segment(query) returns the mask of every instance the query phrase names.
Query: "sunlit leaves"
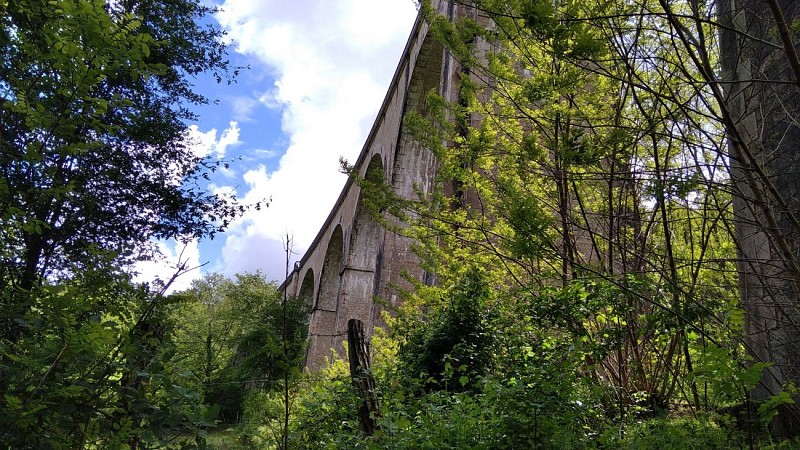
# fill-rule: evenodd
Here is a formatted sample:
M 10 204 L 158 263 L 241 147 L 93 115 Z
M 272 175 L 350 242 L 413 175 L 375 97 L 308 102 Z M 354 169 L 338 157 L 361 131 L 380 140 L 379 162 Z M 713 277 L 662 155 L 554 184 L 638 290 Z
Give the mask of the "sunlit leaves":
M 14 274 L 30 284 L 35 272 L 51 274 L 69 264 L 86 263 L 84 248 L 92 244 L 116 252 L 125 263 L 148 252 L 150 238 L 211 235 L 242 209 L 229 199 L 191 189 L 212 163 L 196 158 L 184 133 L 193 115 L 185 106 L 206 100 L 193 92 L 187 75 L 206 70 L 225 73 L 224 46 L 218 39 L 220 31 L 194 22 L 211 10 L 191 1 L 109 5 L 98 0 L 36 2 L 24 0 L 6 6 L 0 43 L 6 56 L 0 63 L 3 115 L 1 176 L 9 191 L 2 197 L 3 217 L 15 216 L 9 227 L 24 224 L 18 236 L 11 232 L 7 245 L 17 253 L 4 255 L 5 267 L 25 266 L 25 274 Z
M 219 30 L 199 23 L 212 10 L 191 0 L 132 2 L 107 2 L 103 0 L 23 0 L 0 3 L 0 49 L 0 200 L 0 366 L 0 391 L 11 408 L 0 407 L 0 443 L 13 448 L 145 447 L 165 444 L 164 435 L 201 424 L 207 418 L 194 390 L 178 389 L 182 375 L 166 371 L 165 365 L 175 353 L 169 338 L 170 321 L 162 313 L 162 296 L 130 285 L 125 264 L 151 255 L 153 239 L 210 236 L 223 224 L 243 209 L 229 200 L 194 188 L 211 163 L 197 158 L 186 139 L 187 122 L 195 117 L 186 106 L 207 101 L 193 91 L 190 76 L 207 70 L 221 77 L 228 72 Z

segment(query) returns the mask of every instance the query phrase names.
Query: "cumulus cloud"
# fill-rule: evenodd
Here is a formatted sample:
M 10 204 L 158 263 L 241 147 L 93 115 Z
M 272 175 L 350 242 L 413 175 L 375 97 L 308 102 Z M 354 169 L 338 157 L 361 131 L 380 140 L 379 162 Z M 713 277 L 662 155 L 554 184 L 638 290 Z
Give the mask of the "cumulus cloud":
M 295 251 L 300 253 L 308 247 L 327 216 L 345 182 L 345 176 L 339 173 L 339 158 L 356 159 L 385 94 L 416 15 L 414 0 L 343 0 L 335 2 L 316 0 L 225 0 L 217 17 L 236 51 L 258 62 L 274 76 L 274 86 L 265 86 L 259 102 L 281 112 L 281 129 L 287 140 L 288 146 L 276 169 L 270 172 L 263 165 L 246 171 L 243 176 L 245 184 L 238 193 L 244 202 L 272 198 L 269 209 L 250 211 L 234 223 L 226 234 L 220 271 L 227 273 L 260 268 L 272 279 L 282 280 L 284 262 L 282 241 L 287 233 L 293 237 Z M 253 146 L 254 155 L 262 152 L 257 143 L 244 143 Z
M 229 236 L 223 249 L 220 265 L 216 267 L 217 271 L 231 277 L 236 274 L 240 273 L 260 271 L 268 279 L 279 283 L 285 278 L 286 268 L 286 252 L 285 243 L 268 237 L 259 233 L 242 233 Z M 294 262 L 298 260 L 300 255 L 295 252 L 289 254 L 289 271 L 293 266 Z
M 231 121 L 228 128 L 223 131 L 218 140 L 217 137 L 218 130 L 214 128 L 206 132 L 202 132 L 197 125 L 193 125 L 189 126 L 189 139 L 193 146 L 193 150 L 194 154 L 200 157 L 212 156 L 218 158 L 224 158 L 226 152 L 229 147 L 240 145 L 239 136 L 240 130 L 237 122 Z

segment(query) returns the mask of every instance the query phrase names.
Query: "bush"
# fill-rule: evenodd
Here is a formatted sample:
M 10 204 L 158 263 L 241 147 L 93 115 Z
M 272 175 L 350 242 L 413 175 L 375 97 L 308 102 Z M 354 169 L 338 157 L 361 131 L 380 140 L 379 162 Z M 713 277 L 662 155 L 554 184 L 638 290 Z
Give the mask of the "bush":
M 487 308 L 490 297 L 490 291 L 483 274 L 478 268 L 471 268 L 459 281 L 444 294 L 447 303 L 441 310 L 433 311 L 428 323 L 421 323 L 409 332 L 405 344 L 400 347 L 400 362 L 403 369 L 403 380 L 421 380 L 424 387 L 429 390 L 446 388 L 453 391 L 461 391 L 474 388 L 477 380 L 492 369 L 494 337 L 491 321 L 492 317 Z
M 682 450 L 687 449 L 701 449 L 705 450 L 742 448 L 736 435 L 719 426 L 718 422 L 709 417 L 692 418 L 687 416 L 679 418 L 665 418 L 653 419 L 636 424 L 629 429 L 627 435 L 619 441 L 619 447 L 633 450 L 642 449 Z

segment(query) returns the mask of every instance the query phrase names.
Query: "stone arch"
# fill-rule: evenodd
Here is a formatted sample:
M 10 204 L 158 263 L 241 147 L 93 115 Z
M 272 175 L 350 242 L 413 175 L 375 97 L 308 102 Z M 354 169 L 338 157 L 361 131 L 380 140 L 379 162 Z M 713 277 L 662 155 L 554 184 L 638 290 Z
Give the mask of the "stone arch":
M 332 233 L 328 243 L 321 273 L 319 289 L 317 291 L 317 297 L 314 306 L 314 310 L 335 311 L 336 305 L 336 300 L 339 288 L 340 276 L 344 246 L 344 239 L 341 225 L 337 225 Z
M 392 167 L 392 185 L 397 193 L 406 198 L 414 198 L 416 189 L 420 189 L 424 192 L 429 192 L 434 178 L 434 158 L 430 151 L 417 142 L 404 126 L 401 126 L 400 133 L 394 155 Z M 412 112 L 426 116 L 428 115 L 427 96 L 430 91 L 434 90 L 440 93 L 448 88 L 443 85 L 450 82 L 443 78 L 444 61 L 444 49 L 432 35 L 428 34 L 424 39 L 419 51 L 407 89 L 403 115 Z
M 371 214 L 370 209 L 365 203 L 363 192 L 359 194 L 353 226 L 349 240 L 347 259 L 347 267 L 351 267 L 371 271 L 375 271 L 375 261 L 379 248 L 378 242 L 382 227 Z M 375 185 L 385 184 L 385 173 L 382 159 L 379 154 L 375 154 L 371 159 L 364 176 L 367 183 Z
M 349 244 L 347 258 L 347 266 L 355 269 L 374 272 L 380 248 L 380 236 L 383 228 L 375 219 L 370 211 L 371 208 L 366 205 L 363 193 L 359 193 L 358 202 Z M 367 183 L 385 184 L 383 161 L 380 155 L 374 155 L 370 161 L 364 176 Z
M 403 198 L 416 199 L 420 193 L 427 194 L 432 192 L 436 178 L 436 161 L 433 153 L 414 138 L 405 125 L 401 124 L 391 165 L 391 185 L 394 193 Z M 414 65 L 403 106 L 403 115 L 413 112 L 428 117 L 427 95 L 433 90 L 445 95 L 450 88 L 452 71 L 443 48 L 432 35 L 428 34 L 424 38 Z M 412 248 L 411 241 L 393 233 L 387 233 L 384 240 L 384 248 L 392 257 L 391 263 L 383 264 L 378 279 L 382 284 L 378 287 L 386 302 L 394 306 L 399 304 L 399 289 L 412 289 L 404 273 L 427 284 L 434 284 L 435 276 L 423 270 L 420 266 Z M 390 219 L 398 226 L 403 226 L 395 219 Z
M 408 85 L 408 94 L 406 99 L 405 112 L 413 111 L 426 116 L 428 112 L 427 97 L 430 91 L 434 90 L 440 93 L 447 88 L 442 86 L 443 78 L 442 74 L 444 57 L 444 48 L 429 32 L 426 36 L 421 46 L 416 60 L 411 79 Z M 446 83 L 451 80 L 445 80 Z
M 315 281 L 313 269 L 308 269 L 302 279 L 302 281 L 298 295 L 298 300 L 302 301 L 307 307 L 312 308 L 314 301 Z
M 342 285 L 336 319 L 337 334 L 344 334 L 348 320 L 354 318 L 363 321 L 367 330 L 372 330 L 376 313 L 373 298 L 378 281 L 376 277 L 379 273 L 381 255 L 383 228 L 372 215 L 364 197 L 364 193 L 360 191 L 352 228 L 350 233 L 342 276 Z M 371 159 L 364 176 L 367 182 L 381 184 L 385 182 L 383 162 L 380 155 L 376 154 Z M 342 339 L 335 340 L 337 351 L 342 351 L 341 344 Z
M 321 272 L 319 285 L 311 314 L 309 329 L 309 341 L 306 356 L 306 365 L 310 370 L 315 370 L 321 367 L 329 354 L 332 341 L 335 336 L 335 328 L 336 312 L 341 282 L 341 269 L 344 246 L 344 239 L 341 225 L 336 225 L 329 239 Z

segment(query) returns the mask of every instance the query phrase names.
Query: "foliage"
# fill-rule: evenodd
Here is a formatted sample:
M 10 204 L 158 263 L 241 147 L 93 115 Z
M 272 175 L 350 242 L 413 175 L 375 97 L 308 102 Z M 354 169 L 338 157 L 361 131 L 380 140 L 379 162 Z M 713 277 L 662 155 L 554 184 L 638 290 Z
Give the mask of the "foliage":
M 402 379 L 402 370 L 395 365 L 396 358 L 403 359 L 403 349 L 396 357 L 393 352 L 376 352 L 374 361 L 376 378 L 381 397 L 381 416 L 378 420 L 379 429 L 373 436 L 364 437 L 359 430 L 357 412 L 359 401 L 352 389 L 345 360 L 335 360 L 318 374 L 310 375 L 298 393 L 292 429 L 292 445 L 298 448 L 392 448 L 402 449 L 477 448 L 529 448 L 532 444 L 538 448 L 579 448 L 592 446 L 593 432 L 603 426 L 602 411 L 597 408 L 598 400 L 589 390 L 581 387 L 580 375 L 575 372 L 575 362 L 561 359 L 563 349 L 554 349 L 541 359 L 542 363 L 531 369 L 526 377 L 500 377 L 490 374 L 471 381 L 472 388 L 466 392 L 456 384 L 441 384 L 426 393 L 414 385 L 414 380 Z M 388 337 L 379 337 L 374 342 L 374 348 L 390 348 L 394 345 Z
M 4 352 L 2 371 L 6 388 L 3 393 L 0 442 L 14 448 L 71 448 L 94 445 L 114 448 L 129 445 L 147 448 L 165 447 L 175 434 L 201 428 L 209 424 L 208 408 L 199 403 L 197 392 L 181 388 L 182 374 L 169 373 L 164 367 L 175 354 L 175 347 L 170 338 L 173 323 L 159 308 L 154 311 L 150 308 L 163 299 L 141 287 L 133 287 L 121 280 L 114 281 L 81 278 L 58 285 L 44 285 L 37 289 L 37 308 L 32 309 L 21 319 L 25 332 L 9 352 Z
M 702 418 L 656 419 L 641 423 L 631 427 L 625 437 L 619 442 L 612 444 L 631 449 L 685 449 L 689 448 L 706 449 L 722 449 L 745 448 L 741 439 L 734 435 L 710 418 L 704 417 Z
M 244 415 L 240 435 L 243 446 L 272 446 L 283 432 L 297 448 L 734 448 L 771 439 L 759 434 L 772 423 L 777 434 L 796 435 L 796 304 L 799 272 L 796 167 L 798 57 L 784 14 L 796 15 L 789 2 L 755 2 L 733 15 L 734 2 L 603 1 L 599 2 L 478 0 L 452 6 L 463 12 L 458 19 L 440 16 L 431 1 L 421 1 L 420 10 L 459 76 L 447 97 L 429 94 L 427 105 L 407 114 L 402 131 L 416 137 L 437 158 L 435 188 L 400 199 L 377 164 L 358 182 L 370 215 L 412 238 L 423 267 L 439 284 L 416 283 L 395 317 L 386 317 L 393 335 L 376 335 L 374 370 L 382 407 L 378 432 L 368 437 L 359 432 L 356 397 L 344 362 L 334 358 L 322 372 L 300 379 L 307 310 L 297 302 L 284 300 L 258 275 L 243 275 L 232 281 L 213 275 L 172 299 L 128 283 L 123 264 L 150 255 L 151 239 L 212 236 L 243 208 L 198 188 L 204 173 L 215 165 L 192 154 L 186 135 L 189 105 L 206 101 L 191 90 L 190 76 L 205 70 L 228 76 L 218 30 L 197 25 L 208 9 L 193 0 L 2 2 L 0 132 L 0 304 L 7 313 L 0 319 L 0 444 L 16 448 L 157 448 L 182 431 L 203 446 L 205 426 L 213 415 L 231 423 Z M 291 405 L 271 388 L 295 379 L 292 421 L 286 431 L 277 410 Z M 745 410 L 745 425 L 727 414 Z
M 315 449 L 362 448 L 357 412 L 360 402 L 353 389 L 349 376 L 348 363 L 334 356 L 330 363 L 316 374 L 306 376 L 299 396 L 294 405 L 292 422 L 290 426 L 290 448 Z
M 492 369 L 493 337 L 490 326 L 491 318 L 486 316 L 486 309 L 489 301 L 490 291 L 482 273 L 476 268 L 471 268 L 463 276 L 445 295 L 442 310 L 429 310 L 427 320 L 408 332 L 409 334 L 400 350 L 400 360 L 406 380 L 430 388 L 441 388 L 457 391 L 470 388 Z
M 212 166 L 193 153 L 187 122 L 195 117 L 186 107 L 208 101 L 192 91 L 190 77 L 204 71 L 227 77 L 228 67 L 218 29 L 200 25 L 200 20 L 212 10 L 192 0 L 174 0 L 115 3 L 111 8 L 105 0 L 40 2 L 23 0 L 9 3 L 3 9 L 0 43 L 6 56 L 0 64 L 0 84 L 2 95 L 0 203 L 4 237 L 2 285 L 28 290 L 43 276 L 61 277 L 80 270 L 136 259 L 151 253 L 151 238 L 202 237 L 218 232 L 239 209 L 229 200 L 206 192 L 197 184 Z
M 264 390 L 249 390 L 244 402 L 243 413 L 243 420 L 238 429 L 238 439 L 245 448 L 281 448 L 284 416 L 284 393 L 274 389 L 270 391 Z M 292 390 L 299 389 L 300 384 L 294 382 Z M 292 392 L 290 401 L 294 399 L 295 392 Z
M 175 340 L 182 358 L 171 363 L 171 371 L 189 374 L 187 388 L 201 392 L 205 404 L 219 406 L 219 419 L 226 423 L 235 423 L 243 416 L 245 399 L 263 390 L 274 390 L 287 375 L 291 380 L 298 377 L 304 356 L 308 313 L 302 302 L 291 300 L 285 303 L 276 285 L 265 280 L 261 274 L 238 274 L 234 281 L 217 274 L 212 274 L 194 282 L 191 289 L 172 296 L 182 303 L 170 313 L 177 324 Z
M 700 96 L 709 92 L 676 82 L 666 73 L 693 76 L 699 69 L 674 58 L 662 44 L 669 32 L 649 34 L 641 30 L 665 28 L 659 14 L 638 16 L 634 5 L 623 3 L 540 2 L 526 3 L 487 0 L 473 3 L 478 15 L 452 21 L 438 20 L 431 6 L 422 7 L 435 33 L 463 67 L 456 102 L 431 100 L 429 117 L 411 117 L 405 125 L 431 148 L 438 162 L 439 190 L 411 205 L 409 235 L 420 242 L 423 265 L 443 280 L 451 280 L 456 267 L 473 264 L 486 268 L 494 283 L 493 295 L 506 303 L 493 309 L 508 318 L 506 329 L 521 330 L 529 342 L 571 343 L 571 355 L 582 355 L 584 374 L 595 377 L 611 402 L 609 413 L 624 418 L 640 409 L 665 409 L 673 400 L 689 402 L 696 411 L 709 406 L 694 377 L 696 359 L 710 346 L 726 349 L 723 364 L 735 366 L 744 362 L 739 351 L 740 325 L 726 320 L 738 317 L 731 198 L 726 187 L 723 129 L 707 117 L 713 113 Z M 645 2 L 638 6 L 644 11 L 658 11 L 659 4 Z M 440 117 L 454 117 L 455 126 L 442 125 Z M 632 47 L 641 59 L 631 58 Z M 607 16 L 609 8 L 619 14 Z
M 181 353 L 172 338 L 176 320 L 168 311 L 176 306 L 162 296 L 168 285 L 159 290 L 131 285 L 127 264 L 153 256 L 155 239 L 185 239 L 212 236 L 244 209 L 233 200 L 205 192 L 202 179 L 220 163 L 196 156 L 188 131 L 192 107 L 208 100 L 193 91 L 192 78 L 202 72 L 215 74 L 219 82 L 234 74 L 228 64 L 219 29 L 201 23 L 213 10 L 194 0 L 135 1 L 61 0 L 46 2 L 25 0 L 0 3 L 0 44 L 4 57 L 0 64 L 0 306 L 4 312 L 0 320 L 0 446 L 12 448 L 149 448 L 185 445 L 173 440 L 178 433 L 202 441 L 202 431 L 213 415 L 191 384 L 190 373 L 170 368 Z M 188 269 L 182 264 L 174 277 Z
M 766 358 L 785 358 L 753 334 L 765 311 L 783 315 L 779 306 L 747 305 L 738 275 L 753 272 L 753 261 L 766 257 L 761 246 L 745 259 L 741 243 L 756 240 L 776 251 L 775 269 L 796 281 L 796 248 L 781 243 L 792 227 L 760 227 L 758 216 L 787 215 L 786 198 L 771 192 L 757 161 L 736 149 L 754 130 L 741 130 L 762 106 L 737 112 L 739 123 L 730 123 L 735 101 L 721 92 L 719 36 L 742 24 L 720 25 L 712 4 L 692 2 L 573 2 L 480 0 L 452 5 L 455 16 L 442 17 L 430 0 L 421 2 L 421 13 L 430 26 L 430 34 L 447 50 L 445 67 L 459 74 L 446 97 L 431 92 L 424 107 L 407 113 L 402 127 L 435 156 L 437 172 L 433 191 L 416 191 L 416 198 L 401 198 L 381 179 L 359 180 L 378 220 L 390 215 L 408 227 L 391 229 L 413 239 L 423 268 L 437 281 L 436 287 L 414 282 L 397 317 L 388 320 L 395 334 L 402 382 L 379 376 L 384 434 L 346 444 L 424 447 L 426 437 L 442 447 L 481 448 L 487 429 L 496 446 L 520 447 L 536 442 L 545 447 L 605 445 L 614 433 L 624 437 L 610 445 L 652 445 L 676 426 L 690 430 L 689 445 L 725 447 L 754 439 L 754 428 L 728 439 L 716 421 L 692 419 L 729 408 L 751 409 L 750 396 L 776 372 Z M 793 384 L 784 382 L 760 403 L 763 422 L 793 406 Z M 784 280 L 765 269 L 751 291 L 794 302 Z M 325 427 L 314 437 L 323 443 L 350 438 L 355 429 L 335 436 Z M 471 267 L 481 267 L 481 277 L 464 277 Z M 748 43 L 756 50 L 775 36 L 765 33 L 765 42 Z M 752 38 L 737 34 L 738 43 Z

